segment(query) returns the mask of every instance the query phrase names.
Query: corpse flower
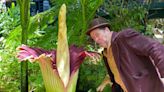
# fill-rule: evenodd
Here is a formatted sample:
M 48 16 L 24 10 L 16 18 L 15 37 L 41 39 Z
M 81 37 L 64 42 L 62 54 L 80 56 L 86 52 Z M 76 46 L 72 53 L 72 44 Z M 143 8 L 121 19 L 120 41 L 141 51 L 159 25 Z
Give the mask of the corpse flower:
M 86 51 L 82 48 L 78 47 L 74 45 L 68 46 L 67 37 L 66 17 L 66 8 L 65 4 L 63 4 L 60 9 L 59 14 L 59 24 L 58 39 L 57 50 L 51 50 L 51 51 L 40 49 L 42 48 L 37 48 L 29 47 L 25 45 L 18 47 L 19 52 L 17 56 L 20 61 L 24 61 L 28 60 L 31 62 L 38 62 L 42 73 L 44 83 L 46 90 L 46 92 L 75 92 L 76 88 L 76 84 L 77 82 L 79 69 L 80 65 L 84 60 L 86 56 L 93 57 L 97 57 L 98 55 L 97 53 L 93 52 Z

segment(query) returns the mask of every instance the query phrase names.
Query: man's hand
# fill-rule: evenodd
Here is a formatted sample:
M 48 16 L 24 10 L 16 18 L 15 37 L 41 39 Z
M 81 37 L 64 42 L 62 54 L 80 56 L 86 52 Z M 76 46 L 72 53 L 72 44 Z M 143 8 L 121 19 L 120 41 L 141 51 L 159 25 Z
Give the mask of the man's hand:
M 109 75 L 106 75 L 102 83 L 98 86 L 97 91 L 98 92 L 102 92 L 108 83 L 111 87 L 112 85 L 112 83 L 109 77 Z
M 85 51 L 85 54 L 89 57 L 90 61 L 94 64 L 97 64 L 98 60 L 99 62 L 101 58 L 101 54 L 97 52 Z

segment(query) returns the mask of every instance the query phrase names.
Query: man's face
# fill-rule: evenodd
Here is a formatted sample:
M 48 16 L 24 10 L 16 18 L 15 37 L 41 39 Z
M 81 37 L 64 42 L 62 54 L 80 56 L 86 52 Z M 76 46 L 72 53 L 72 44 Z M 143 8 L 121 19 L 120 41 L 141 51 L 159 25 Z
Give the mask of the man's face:
M 91 38 L 102 47 L 107 48 L 107 44 L 108 42 L 107 41 L 106 34 L 105 30 L 97 28 L 92 31 L 90 33 Z

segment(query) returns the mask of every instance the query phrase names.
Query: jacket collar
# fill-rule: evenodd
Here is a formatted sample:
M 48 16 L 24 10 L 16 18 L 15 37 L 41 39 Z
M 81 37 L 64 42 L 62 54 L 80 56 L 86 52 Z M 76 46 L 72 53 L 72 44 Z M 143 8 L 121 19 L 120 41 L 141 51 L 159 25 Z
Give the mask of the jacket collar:
M 113 44 L 114 42 L 118 36 L 118 32 L 113 32 L 111 40 L 111 44 L 112 46 L 112 42 Z

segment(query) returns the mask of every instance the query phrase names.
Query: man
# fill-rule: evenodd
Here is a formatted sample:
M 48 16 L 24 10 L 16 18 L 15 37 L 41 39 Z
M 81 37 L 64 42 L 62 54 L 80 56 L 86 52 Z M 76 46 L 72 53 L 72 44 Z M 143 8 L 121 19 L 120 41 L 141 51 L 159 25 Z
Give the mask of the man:
M 107 21 L 103 18 L 97 18 L 93 20 L 92 20 L 89 26 L 87 33 L 92 39 L 102 47 L 105 49 L 104 54 L 104 55 L 107 59 L 107 63 L 110 68 L 111 72 L 113 73 L 115 82 L 120 85 L 124 92 L 164 92 L 164 84 L 161 79 L 164 78 L 164 46 L 158 42 L 148 37 L 146 37 L 137 32 L 132 29 L 126 29 L 119 32 L 114 32 L 110 30 L 110 26 Z M 110 76 L 111 78 L 111 74 L 109 74 Z

